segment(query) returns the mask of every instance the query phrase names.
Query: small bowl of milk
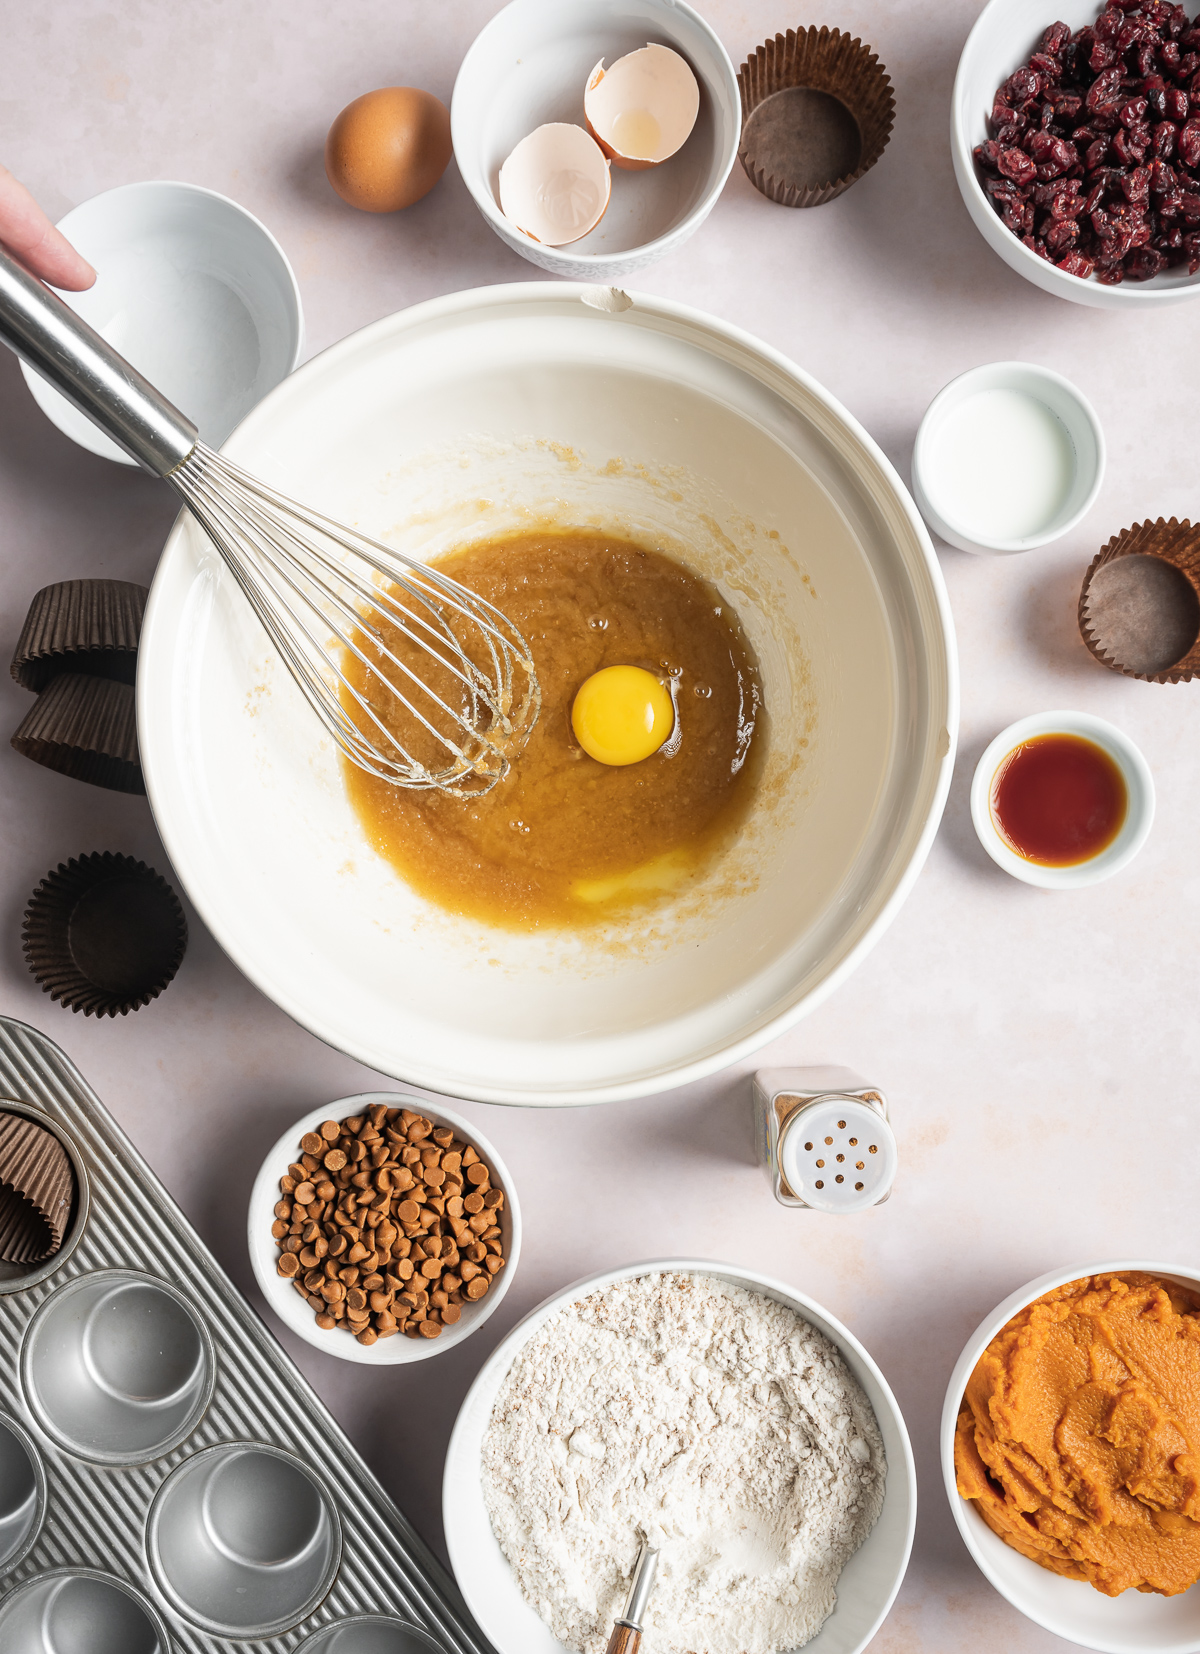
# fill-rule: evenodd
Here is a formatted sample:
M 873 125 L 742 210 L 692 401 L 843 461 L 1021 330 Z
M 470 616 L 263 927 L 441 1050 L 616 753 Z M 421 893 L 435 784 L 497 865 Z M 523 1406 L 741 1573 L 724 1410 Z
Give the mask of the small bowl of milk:
M 931 403 L 917 432 L 912 461 L 912 485 L 918 507 L 934 531 L 953 546 L 974 553 L 1016 553 L 1047 544 L 1068 533 L 1093 505 L 1103 478 L 1106 448 L 1098 417 L 1088 400 L 1064 377 L 1046 368 L 1020 361 L 977 366 L 950 382 Z

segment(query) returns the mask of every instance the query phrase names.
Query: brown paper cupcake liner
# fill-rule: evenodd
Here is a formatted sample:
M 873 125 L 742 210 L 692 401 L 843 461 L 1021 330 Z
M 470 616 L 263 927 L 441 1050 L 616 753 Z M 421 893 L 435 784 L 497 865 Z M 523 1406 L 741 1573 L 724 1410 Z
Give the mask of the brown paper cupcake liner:
M 837 30 L 813 26 L 804 31 L 789 30 L 764 44 L 740 69 L 738 77 L 744 115 L 738 156 L 750 181 L 769 199 L 788 207 L 813 207 L 834 199 L 862 177 L 881 157 L 891 134 L 895 109 L 890 79 L 874 53 L 859 40 Z
M 10 668 L 13 678 L 24 687 L 38 693 L 63 671 L 78 672 L 131 685 L 135 682 L 136 654 L 148 590 L 134 583 L 101 579 L 65 581 L 39 590 L 31 603 Z
M 1176 683 L 1189 681 L 1200 672 L 1200 525 L 1161 519 L 1132 525 L 1108 542 L 1089 566 L 1079 598 L 1078 621 L 1083 641 L 1096 659 L 1110 669 L 1147 682 Z
M 20 1115 L 0 1111 L 0 1259 L 16 1263 L 38 1263 L 54 1255 L 62 1245 L 76 1194 L 74 1173 L 66 1150 L 52 1134 Z
M 145 794 L 145 786 L 139 760 L 134 689 L 126 683 L 68 672 L 57 676 L 41 694 L 10 740 L 14 749 L 48 768 L 98 786 L 127 793 Z
M 31 972 L 51 998 L 84 1015 L 124 1015 L 154 1000 L 175 976 L 187 946 L 187 927 L 183 910 L 172 888 L 152 869 L 130 857 L 105 852 L 72 859 L 47 875 L 29 901 L 23 924 L 23 949 Z

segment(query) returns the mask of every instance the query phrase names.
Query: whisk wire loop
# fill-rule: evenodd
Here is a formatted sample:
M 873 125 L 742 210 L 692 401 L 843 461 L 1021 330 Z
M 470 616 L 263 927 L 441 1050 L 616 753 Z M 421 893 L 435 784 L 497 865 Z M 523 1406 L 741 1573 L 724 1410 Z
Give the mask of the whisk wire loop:
M 443 573 L 296 503 L 199 443 L 168 478 L 220 553 L 305 699 L 342 752 L 356 765 L 395 785 L 478 795 L 501 781 L 537 721 L 541 694 L 527 641 L 500 610 Z

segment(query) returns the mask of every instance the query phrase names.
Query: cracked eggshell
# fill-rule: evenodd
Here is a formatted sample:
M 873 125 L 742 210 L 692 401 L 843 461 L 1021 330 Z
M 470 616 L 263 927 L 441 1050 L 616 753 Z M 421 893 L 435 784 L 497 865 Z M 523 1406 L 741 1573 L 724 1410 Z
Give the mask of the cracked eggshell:
M 564 246 L 585 237 L 599 222 L 607 208 L 611 191 L 609 163 L 598 142 L 581 127 L 570 123 L 549 123 L 537 128 L 518 143 L 502 165 L 499 175 L 499 200 L 502 213 L 533 240 L 550 247 Z
M 619 59 L 606 71 L 602 59 L 589 76 L 584 95 L 585 116 L 594 139 L 616 167 L 628 170 L 646 170 L 671 157 L 682 147 L 693 130 L 699 110 L 699 85 L 695 74 L 683 56 L 662 45 L 650 44 Z

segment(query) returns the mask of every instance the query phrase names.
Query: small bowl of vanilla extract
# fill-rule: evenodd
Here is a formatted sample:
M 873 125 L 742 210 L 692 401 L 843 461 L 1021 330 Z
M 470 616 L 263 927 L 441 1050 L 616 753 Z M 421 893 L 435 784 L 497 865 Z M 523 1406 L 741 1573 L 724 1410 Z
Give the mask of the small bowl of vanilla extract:
M 976 767 L 971 790 L 971 817 L 981 844 L 998 866 L 1021 881 L 1041 888 L 1070 890 L 1099 882 L 1122 870 L 1142 848 L 1154 820 L 1155 792 L 1150 770 L 1141 752 L 1121 730 L 1094 715 L 1078 712 L 1051 712 L 1030 716 L 1009 726 L 991 742 Z

